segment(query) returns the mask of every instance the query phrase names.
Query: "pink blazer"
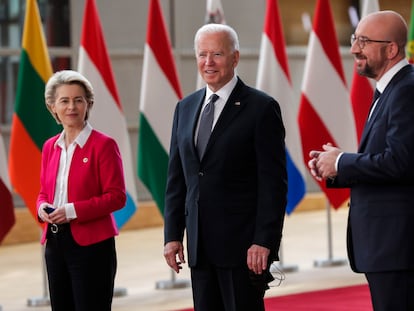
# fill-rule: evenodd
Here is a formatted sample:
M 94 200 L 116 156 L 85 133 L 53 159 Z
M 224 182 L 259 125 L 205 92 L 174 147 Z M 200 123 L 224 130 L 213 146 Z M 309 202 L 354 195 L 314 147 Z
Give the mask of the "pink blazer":
M 120 209 L 126 204 L 126 194 L 121 155 L 116 142 L 111 138 L 93 129 L 91 134 L 83 148 L 76 146 L 73 156 L 68 177 L 68 202 L 73 203 L 78 217 L 70 222 L 71 231 L 75 241 L 82 246 L 90 245 L 119 234 L 112 213 Z M 40 179 L 41 187 L 37 202 L 37 208 L 43 202 L 53 203 L 57 178 L 61 148 L 54 145 L 60 135 L 56 135 L 45 142 L 42 152 L 41 174 Z M 40 243 L 45 243 L 47 230 L 47 225 L 45 225 Z

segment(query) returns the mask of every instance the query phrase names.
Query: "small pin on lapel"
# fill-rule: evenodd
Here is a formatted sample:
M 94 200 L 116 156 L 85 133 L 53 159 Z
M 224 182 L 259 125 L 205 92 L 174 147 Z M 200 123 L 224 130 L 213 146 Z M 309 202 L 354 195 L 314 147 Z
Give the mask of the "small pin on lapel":
M 84 158 L 83 159 L 83 163 L 87 163 L 88 162 L 88 158 L 86 157 Z
M 236 106 L 240 106 L 240 102 L 235 102 L 234 105 Z

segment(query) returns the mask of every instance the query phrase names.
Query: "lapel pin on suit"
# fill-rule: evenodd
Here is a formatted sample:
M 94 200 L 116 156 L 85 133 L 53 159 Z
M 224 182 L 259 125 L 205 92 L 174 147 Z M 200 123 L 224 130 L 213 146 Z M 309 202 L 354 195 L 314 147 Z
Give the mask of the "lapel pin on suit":
M 236 106 L 240 106 L 242 104 L 238 101 L 233 104 Z

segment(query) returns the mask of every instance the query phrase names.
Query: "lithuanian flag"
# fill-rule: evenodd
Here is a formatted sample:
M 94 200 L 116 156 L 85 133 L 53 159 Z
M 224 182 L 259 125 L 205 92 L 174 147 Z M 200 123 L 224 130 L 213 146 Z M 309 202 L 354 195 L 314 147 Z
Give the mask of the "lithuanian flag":
M 414 0 L 413 0 L 411 6 L 411 13 L 409 30 L 407 46 L 407 55 L 408 61 L 412 64 L 414 64 Z
M 61 128 L 52 117 L 46 108 L 44 98 L 44 91 L 46 82 L 52 74 L 52 69 L 42 28 L 39 11 L 36 0 L 27 0 L 21 53 L 19 67 L 15 107 L 12 120 L 9 161 L 9 172 L 11 183 L 14 189 L 21 197 L 35 219 L 37 219 L 36 202 L 40 187 L 40 176 L 41 148 L 46 139 L 59 132 Z

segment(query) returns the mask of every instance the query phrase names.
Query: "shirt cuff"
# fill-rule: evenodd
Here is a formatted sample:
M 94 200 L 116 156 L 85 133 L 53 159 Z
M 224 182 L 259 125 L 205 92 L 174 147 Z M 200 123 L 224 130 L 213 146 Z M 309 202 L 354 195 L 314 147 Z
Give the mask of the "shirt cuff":
M 43 220 L 43 219 L 40 214 L 41 214 L 41 212 L 44 208 L 48 206 L 49 204 L 45 202 L 44 202 L 40 204 L 37 210 L 37 214 L 39 218 Z
M 335 168 L 337 174 L 338 172 L 338 164 L 340 159 L 344 152 L 341 152 L 337 157 L 335 163 Z
M 65 211 L 67 220 L 72 220 L 77 218 L 76 212 L 73 203 L 68 203 L 64 204 Z

